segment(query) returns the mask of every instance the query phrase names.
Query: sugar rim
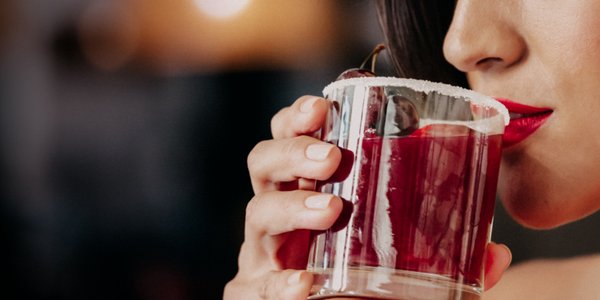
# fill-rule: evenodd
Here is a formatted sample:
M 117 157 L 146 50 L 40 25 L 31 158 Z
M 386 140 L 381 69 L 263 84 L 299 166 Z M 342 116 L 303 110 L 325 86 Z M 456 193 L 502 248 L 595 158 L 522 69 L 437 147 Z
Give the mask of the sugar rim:
M 428 93 L 434 91 L 447 96 L 454 97 L 462 97 L 471 102 L 493 108 L 503 115 L 505 125 L 508 125 L 510 121 L 509 113 L 505 106 L 495 99 L 464 88 L 442 83 L 422 80 L 392 77 L 355 77 L 357 78 L 342 79 L 328 84 L 323 90 L 323 95 L 329 95 L 333 89 L 338 89 L 346 86 L 359 85 L 366 87 L 375 86 L 404 86 L 417 91 Z

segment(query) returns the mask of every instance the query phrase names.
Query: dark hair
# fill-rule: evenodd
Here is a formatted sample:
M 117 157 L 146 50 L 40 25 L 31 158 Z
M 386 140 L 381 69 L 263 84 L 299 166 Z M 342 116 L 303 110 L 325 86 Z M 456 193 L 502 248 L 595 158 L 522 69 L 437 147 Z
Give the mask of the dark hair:
M 383 30 L 392 63 L 398 76 L 403 77 L 415 78 L 448 83 L 465 87 L 467 87 L 466 76 L 455 68 L 445 60 L 442 49 L 445 35 L 451 22 L 456 1 L 440 0 L 377 0 L 377 7 L 380 24 Z

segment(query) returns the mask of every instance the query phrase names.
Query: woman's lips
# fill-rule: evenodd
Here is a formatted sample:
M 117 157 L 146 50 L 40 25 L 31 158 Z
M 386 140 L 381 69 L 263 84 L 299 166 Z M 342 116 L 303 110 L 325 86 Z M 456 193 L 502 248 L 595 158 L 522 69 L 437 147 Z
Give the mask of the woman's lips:
M 505 148 L 516 144 L 524 140 L 538 129 L 554 111 L 549 108 L 534 107 L 514 102 L 507 99 L 496 99 L 500 102 L 508 109 L 511 117 L 510 123 L 506 126 L 503 138 L 503 147 Z

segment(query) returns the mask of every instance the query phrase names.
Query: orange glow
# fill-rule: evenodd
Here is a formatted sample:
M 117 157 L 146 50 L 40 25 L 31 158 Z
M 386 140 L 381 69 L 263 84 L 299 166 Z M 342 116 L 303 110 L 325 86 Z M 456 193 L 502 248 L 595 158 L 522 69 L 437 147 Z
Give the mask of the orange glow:
M 123 32 L 111 30 L 118 37 L 112 47 L 119 47 L 118 43 L 124 43 L 122 53 L 136 49 L 133 58 L 137 64 L 161 72 L 175 73 L 188 72 L 210 72 L 225 69 L 240 69 L 257 67 L 298 69 L 309 68 L 322 65 L 332 54 L 339 35 L 334 15 L 335 5 L 333 0 L 308 1 L 304 0 L 270 0 L 250 1 L 242 11 L 227 18 L 216 18 L 208 15 L 198 8 L 198 0 L 121 0 L 120 12 L 114 12 L 115 16 L 125 17 L 123 24 L 130 28 Z
M 230 18 L 235 16 L 243 11 L 247 7 L 251 0 L 195 0 L 196 5 L 206 14 L 218 18 Z

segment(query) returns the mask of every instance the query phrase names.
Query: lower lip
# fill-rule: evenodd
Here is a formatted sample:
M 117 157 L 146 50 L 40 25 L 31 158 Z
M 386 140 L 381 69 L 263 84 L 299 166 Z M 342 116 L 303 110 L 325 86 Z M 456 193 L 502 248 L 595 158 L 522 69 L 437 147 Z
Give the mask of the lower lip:
M 505 129 L 503 137 L 503 146 L 504 148 L 512 146 L 524 140 L 536 131 L 548 118 L 552 113 L 552 111 L 544 111 L 546 112 L 539 113 L 518 118 L 512 119 Z

